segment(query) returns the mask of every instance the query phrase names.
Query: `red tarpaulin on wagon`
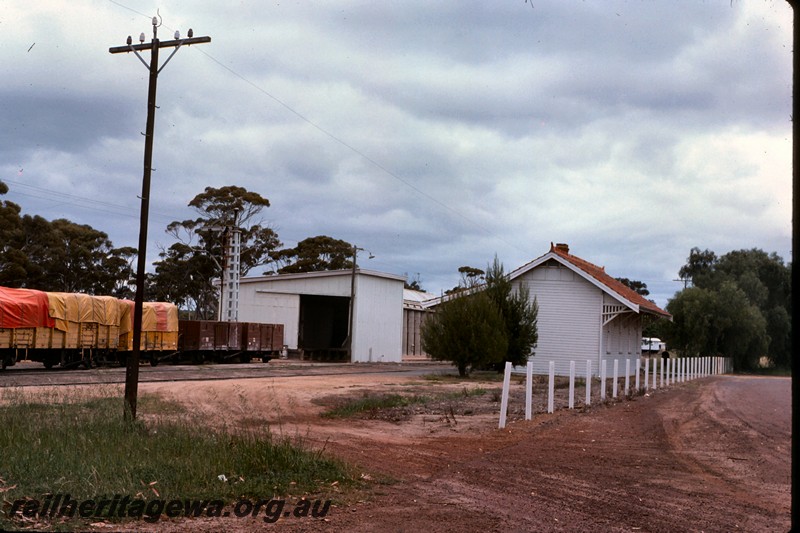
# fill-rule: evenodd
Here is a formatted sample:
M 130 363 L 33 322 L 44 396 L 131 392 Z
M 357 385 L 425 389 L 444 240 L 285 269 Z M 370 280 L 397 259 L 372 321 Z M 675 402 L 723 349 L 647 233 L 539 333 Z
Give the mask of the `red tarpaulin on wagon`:
M 6 328 L 55 327 L 55 320 L 49 316 L 49 304 L 47 293 L 37 290 L 0 287 L 0 328 Z

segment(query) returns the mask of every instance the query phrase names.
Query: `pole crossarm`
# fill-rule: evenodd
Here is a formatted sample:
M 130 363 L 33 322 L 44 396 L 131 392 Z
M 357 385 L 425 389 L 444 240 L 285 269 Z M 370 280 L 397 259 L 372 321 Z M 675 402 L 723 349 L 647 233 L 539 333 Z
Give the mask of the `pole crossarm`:
M 191 38 L 165 41 L 159 41 L 158 48 L 174 47 L 186 45 L 205 43 L 211 42 L 211 36 L 192 37 Z M 111 54 L 152 50 L 153 46 L 152 43 L 144 43 L 136 45 L 127 45 L 108 48 Z

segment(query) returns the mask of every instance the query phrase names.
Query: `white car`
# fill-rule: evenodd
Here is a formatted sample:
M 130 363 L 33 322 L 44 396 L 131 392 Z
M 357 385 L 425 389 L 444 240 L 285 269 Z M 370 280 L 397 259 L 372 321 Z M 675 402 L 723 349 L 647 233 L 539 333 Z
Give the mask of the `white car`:
M 651 337 L 643 337 L 641 344 L 641 353 L 657 353 L 666 350 L 666 343 L 661 341 L 659 338 Z

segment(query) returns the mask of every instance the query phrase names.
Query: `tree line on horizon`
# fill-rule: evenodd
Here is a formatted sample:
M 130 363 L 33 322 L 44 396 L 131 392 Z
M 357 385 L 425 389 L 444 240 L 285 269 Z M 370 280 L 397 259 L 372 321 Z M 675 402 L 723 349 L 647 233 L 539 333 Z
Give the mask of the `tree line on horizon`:
M 170 223 L 164 230 L 176 240 L 173 244 L 159 252 L 159 259 L 153 263 L 153 271 L 147 273 L 145 291 L 148 300 L 172 302 L 195 318 L 210 319 L 216 317 L 219 290 L 215 280 L 221 279 L 225 258 L 225 242 L 234 226 L 239 229 L 241 246 L 240 269 L 243 276 L 260 267 L 263 274 L 294 273 L 353 268 L 353 245 L 343 240 L 323 235 L 306 238 L 293 247 L 284 247 L 275 231 L 263 223 L 260 213 L 271 204 L 267 198 L 238 186 L 224 186 L 219 188 L 207 187 L 187 204 L 196 212 L 197 218 Z M 51 292 L 73 292 L 129 298 L 134 296 L 137 249 L 133 247 L 115 247 L 105 232 L 64 219 L 49 221 L 40 216 L 23 214 L 19 204 L 0 200 L 0 286 L 36 289 Z M 8 186 L 0 180 L 0 196 L 8 192 Z
M 694 247 L 678 274 L 687 284 L 670 299 L 665 309 L 673 315 L 673 321 L 659 320 L 647 325 L 642 334 L 661 338 L 683 355 L 723 355 L 733 358 L 736 370 L 756 369 L 764 359 L 772 366 L 792 368 L 792 346 L 791 263 L 785 264 L 781 256 L 758 249 L 732 251 L 720 257 L 710 250 Z M 169 223 L 165 231 L 176 239 L 173 245 L 161 250 L 151 272 L 147 274 L 145 292 L 149 300 L 171 302 L 194 318 L 214 319 L 218 306 L 218 284 L 223 269 L 226 232 L 236 225 L 241 235 L 241 275 L 261 268 L 263 274 L 294 273 L 353 268 L 353 244 L 324 235 L 306 238 L 293 247 L 284 247 L 275 231 L 261 222 L 260 213 L 271 204 L 265 197 L 235 185 L 218 188 L 208 187 L 189 202 L 197 218 Z M 115 247 L 105 232 L 64 219 L 49 221 L 40 216 L 23 214 L 20 206 L 10 201 L 0 201 L 0 286 L 28 288 L 56 292 L 76 292 L 134 298 L 136 247 Z M 460 267 L 462 283 L 448 294 L 485 281 L 487 271 L 496 286 L 503 264 L 491 264 L 485 271 L 471 267 Z M 647 297 L 646 283 L 619 277 L 621 282 Z M 0 195 L 8 193 L 8 187 L 0 180 Z M 406 287 L 420 289 L 418 278 Z M 512 296 L 495 297 L 495 307 L 504 299 Z
M 736 250 L 719 257 L 711 250 L 694 247 L 690 252 L 685 265 L 679 271 L 679 277 L 687 282 L 687 286 L 668 301 L 666 310 L 673 315 L 673 322 L 659 321 L 653 324 L 648 333 L 666 340 L 667 344 L 684 355 L 724 355 L 733 359 L 734 368 L 739 371 L 755 370 L 764 364 L 785 369 L 792 369 L 792 310 L 791 263 L 785 264 L 782 258 L 774 252 L 768 253 L 760 249 Z

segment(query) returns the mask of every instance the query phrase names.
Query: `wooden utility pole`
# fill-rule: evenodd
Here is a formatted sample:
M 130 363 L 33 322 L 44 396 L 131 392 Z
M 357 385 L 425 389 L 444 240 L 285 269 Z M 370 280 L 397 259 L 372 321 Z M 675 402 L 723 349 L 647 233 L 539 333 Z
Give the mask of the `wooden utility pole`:
M 126 45 L 108 49 L 111 54 L 134 52 L 139 59 L 149 70 L 148 108 L 145 137 L 144 166 L 141 199 L 140 225 L 133 325 L 132 352 L 126 362 L 125 400 L 124 415 L 126 419 L 136 419 L 136 413 L 141 345 L 142 315 L 144 296 L 144 288 L 150 189 L 157 83 L 158 75 L 181 46 L 211 42 L 211 37 L 193 37 L 193 30 L 188 30 L 188 38 L 180 40 L 178 31 L 175 32 L 175 40 L 160 42 L 157 36 L 158 18 L 152 17 L 153 37 L 150 44 L 144 44 L 145 36 L 143 32 L 140 36 L 140 45 L 133 45 L 131 36 L 128 36 Z M 159 48 L 175 48 L 161 67 L 159 67 Z M 151 54 L 149 65 L 142 57 L 138 51 L 150 50 Z
M 353 362 L 353 335 L 354 309 L 356 290 L 357 256 L 357 251 L 362 250 L 353 244 L 352 251 L 353 260 L 351 276 L 351 290 L 349 306 L 348 327 L 347 344 L 348 362 Z
M 800 183 L 800 170 L 798 166 L 800 162 L 800 149 L 798 119 L 799 108 L 798 103 L 798 72 L 800 72 L 800 57 L 798 53 L 800 46 L 800 37 L 798 33 L 798 0 L 787 0 L 793 11 L 793 55 L 792 62 L 793 68 L 792 129 L 793 133 L 792 164 L 792 222 L 793 226 L 792 247 L 792 288 L 796 288 L 800 279 L 797 268 L 798 250 L 800 246 L 800 237 L 798 237 L 798 222 L 800 222 L 800 203 L 798 199 L 798 187 Z M 792 450 L 791 477 L 792 481 L 791 504 L 791 523 L 793 532 L 800 529 L 800 466 L 800 444 L 796 441 L 800 431 L 800 381 L 796 375 L 797 369 L 796 357 L 792 356 L 792 433 L 795 437 L 792 441 Z M 792 342 L 793 350 L 797 350 L 800 335 L 795 318 L 796 313 L 792 314 Z

